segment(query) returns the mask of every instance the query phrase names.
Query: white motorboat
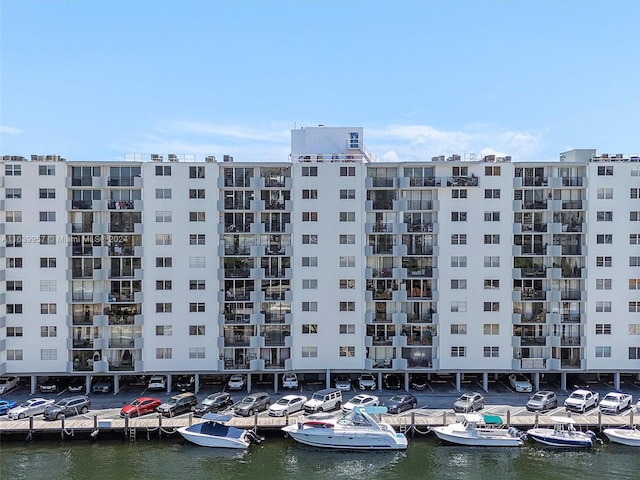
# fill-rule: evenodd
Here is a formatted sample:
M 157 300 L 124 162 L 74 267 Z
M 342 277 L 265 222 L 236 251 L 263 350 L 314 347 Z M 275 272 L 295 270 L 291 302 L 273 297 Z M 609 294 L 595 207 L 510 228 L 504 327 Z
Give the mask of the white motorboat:
M 471 413 L 463 415 L 461 421 L 443 426 L 434 427 L 432 430 L 438 438 L 446 442 L 459 445 L 472 446 L 519 447 L 523 445 L 526 435 L 522 432 L 514 428 L 504 428 L 502 424 L 502 420 L 499 416 L 491 415 L 483 415 Z
M 527 435 L 534 440 L 545 445 L 557 447 L 578 448 L 588 448 L 593 446 L 594 442 L 600 442 L 593 431 L 582 431 L 576 430 L 574 426 L 575 420 L 569 417 L 562 417 L 554 416 L 550 418 L 554 423 L 553 428 L 535 428 L 527 430 Z
M 300 443 L 316 447 L 335 449 L 356 450 L 395 450 L 407 448 L 407 439 L 405 435 L 397 432 L 388 424 L 374 417 L 388 412 L 386 407 L 374 406 L 367 407 L 354 407 L 353 411 L 347 413 L 340 418 L 302 420 L 296 423 L 282 428 L 284 432 Z
M 263 439 L 251 430 L 240 429 L 226 424 L 232 417 L 229 415 L 222 415 L 211 413 L 207 413 L 202 418 L 207 421 L 186 427 L 180 427 L 177 430 L 186 440 L 197 445 L 209 447 L 224 448 L 247 449 L 251 443 L 260 443 Z
M 612 428 L 604 429 L 603 432 L 611 442 L 617 443 L 629 446 L 640 447 L 640 430 L 634 427 L 635 428 Z

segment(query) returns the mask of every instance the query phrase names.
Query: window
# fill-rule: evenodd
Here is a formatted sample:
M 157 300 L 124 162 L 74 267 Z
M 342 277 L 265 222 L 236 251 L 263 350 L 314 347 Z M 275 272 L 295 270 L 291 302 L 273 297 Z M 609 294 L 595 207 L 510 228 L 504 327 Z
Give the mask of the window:
M 499 335 L 500 329 L 500 325 L 495 323 L 485 323 L 487 324 L 483 324 L 483 334 L 486 335 Z
M 611 267 L 612 265 L 612 257 L 610 256 L 597 256 L 596 259 L 596 266 L 599 267 Z
M 340 346 L 339 349 L 339 356 L 342 357 L 355 357 L 355 346 Z
M 42 176 L 54 176 L 55 174 L 55 166 L 53 165 L 40 165 L 39 168 L 39 175 Z
M 632 199 L 636 199 L 640 198 L 640 188 L 631 188 L 630 191 L 630 198 Z
M 55 245 L 57 240 L 56 235 L 40 235 L 39 238 L 39 244 L 42 245 Z
M 57 291 L 57 281 L 55 280 L 40 280 L 40 291 L 43 292 L 53 292 Z
M 640 257 L 638 256 L 630 256 L 629 259 L 629 266 L 640 266 Z
M 22 192 L 21 188 L 7 188 L 5 192 L 6 199 L 21 199 L 22 197 Z
M 342 234 L 340 235 L 339 236 L 339 243 L 342 244 L 355 244 L 355 235 L 353 234 Z
M 7 349 L 6 352 L 7 357 L 7 361 L 19 361 L 23 360 L 23 350 L 21 349 Z
M 22 235 L 18 234 L 9 234 L 5 236 L 6 244 L 7 247 L 13 247 L 18 248 L 22 247 L 23 243 L 23 239 Z
M 189 262 L 189 268 L 205 268 L 206 266 L 206 262 L 205 257 L 201 256 L 190 256 L 188 260 Z
M 192 245 L 205 245 L 205 234 L 190 234 L 189 237 L 189 244 Z
M 340 324 L 339 327 L 339 333 L 342 334 L 355 334 L 355 324 Z
M 596 243 L 599 244 L 612 244 L 612 234 L 600 234 L 596 235 Z
M 468 171 L 468 167 L 464 166 L 464 167 L 457 166 L 459 167 L 452 167 L 452 176 L 465 176 L 465 177 L 469 175 Z
M 205 303 L 199 302 L 190 302 L 189 305 L 189 312 L 194 313 L 200 313 L 205 312 Z
M 303 168 L 302 166 L 302 176 L 305 177 L 317 177 L 317 167 L 313 166 L 313 167 L 308 166 L 304 166 Z
M 342 222 L 355 222 L 355 218 L 356 218 L 355 212 L 340 212 L 339 215 L 339 221 Z
M 597 175 L 600 176 L 613 176 L 613 166 L 611 165 L 607 165 L 603 166 L 598 166 L 597 169 Z
M 466 267 L 467 265 L 467 257 L 465 256 L 452 256 L 451 259 L 451 267 L 456 268 L 462 267 Z
M 355 256 L 340 256 L 339 259 L 339 266 L 342 267 L 355 267 Z
M 205 189 L 189 189 L 189 198 L 192 199 L 204 199 L 205 197 Z
M 597 199 L 612 199 L 613 197 L 613 189 L 611 188 L 597 188 L 596 195 L 597 195 Z
M 189 347 L 189 359 L 204 359 L 205 357 L 205 347 Z
M 318 265 L 318 257 L 302 257 L 302 266 L 305 267 L 317 267 Z
M 499 357 L 499 347 L 497 346 L 484 346 L 483 349 L 483 356 L 486 358 L 495 358 Z
M 484 237 L 484 244 L 500 244 L 500 235 L 498 234 L 485 234 Z
M 501 167 L 499 166 L 485 166 L 485 176 L 500 176 L 501 174 Z
M 305 222 L 317 222 L 318 218 L 318 213 L 316 212 L 302 212 L 302 221 Z
M 158 176 L 171 176 L 171 166 L 167 165 L 158 165 L 156 166 L 155 167 L 155 175 Z
M 189 289 L 192 290 L 205 290 L 205 280 L 190 280 L 189 283 Z
M 8 176 L 21 176 L 21 165 L 5 165 L 5 175 Z
M 163 303 L 159 302 L 160 303 L 156 303 L 156 313 L 171 313 L 172 311 L 172 303 L 168 302 Z
M 640 235 L 638 234 L 630 234 L 629 237 L 629 243 L 632 245 L 636 245 L 640 244 Z
M 302 198 L 305 199 L 317 199 L 318 197 L 318 193 L 317 189 L 303 189 L 302 192 Z
M 611 347 L 609 346 L 596 346 L 595 349 L 595 354 L 596 358 L 610 358 L 611 356 Z
M 451 221 L 454 222 L 466 222 L 467 220 L 467 212 L 451 212 Z
M 466 312 L 467 310 L 467 302 L 465 301 L 452 301 L 451 304 L 451 312 Z
M 640 211 L 630 211 L 630 221 L 631 221 L 635 222 L 640 221 Z
M 349 167 L 344 166 L 346 167 L 340 167 L 340 176 L 343 177 L 351 176 L 351 177 L 355 176 L 355 167 L 351 166 Z
M 485 256 L 484 259 L 484 266 L 490 268 L 495 268 L 500 266 L 500 257 L 496 256 Z
M 40 306 L 40 313 L 44 315 L 45 314 L 56 314 L 57 312 L 57 305 L 54 303 L 41 303 Z
M 467 243 L 467 235 L 465 234 L 451 234 L 451 245 L 466 245 Z
M 355 199 L 355 189 L 341 189 L 340 192 L 340 199 Z
M 23 264 L 23 259 L 20 257 L 7 257 L 6 260 L 6 268 L 22 268 Z
M 636 290 L 640 289 L 640 279 L 634 278 L 628 280 L 628 286 L 629 290 Z
M 343 312 L 348 311 L 355 311 L 355 302 L 349 301 L 343 301 L 339 302 L 339 311 Z
M 597 279 L 596 280 L 596 290 L 611 290 L 612 286 L 612 279 L 605 279 L 599 278 Z
M 7 223 L 17 223 L 22 222 L 22 211 L 6 211 L 5 217 Z
M 40 188 L 39 191 L 39 198 L 42 199 L 55 199 L 56 197 L 55 189 L 53 188 Z
M 156 280 L 156 290 L 171 290 L 172 288 L 172 281 L 170 280 Z
M 171 245 L 172 243 L 172 234 L 156 234 L 155 237 L 155 244 L 158 245 Z
M 41 360 L 48 360 L 50 361 L 57 360 L 57 350 L 55 349 L 41 349 Z
M 41 326 L 41 337 L 57 337 L 57 327 L 55 326 Z
M 302 350 L 301 354 L 302 358 L 316 358 L 318 353 L 317 348 L 317 346 L 302 346 Z
M 498 279 L 485 279 L 484 282 L 484 289 L 499 289 L 500 280 Z
M 499 307 L 499 302 L 484 302 L 483 305 L 483 311 L 488 312 L 499 312 L 500 308 Z
M 629 324 L 628 327 L 628 331 L 629 335 L 640 335 L 640 324 Z
M 156 211 L 156 222 L 159 223 L 168 223 L 172 222 L 172 212 L 170 211 Z
M 484 221 L 487 222 L 499 222 L 500 220 L 500 212 L 498 211 L 485 211 L 484 214 Z
M 318 237 L 317 235 L 303 234 L 302 237 L 302 243 L 305 244 L 317 244 L 318 242 Z
M 205 325 L 189 325 L 189 335 L 192 336 L 204 336 L 205 334 Z
M 21 304 L 6 304 L 6 310 L 8 314 L 22 314 L 23 312 L 23 305 Z
M 599 335 L 610 335 L 611 333 L 611 324 L 605 324 L 599 323 L 595 325 L 595 333 Z
M 466 189 L 452 189 L 451 193 L 451 197 L 454 199 L 464 199 L 468 198 L 468 193 Z
M 640 313 L 640 301 L 629 301 L 628 304 L 628 311 L 631 313 Z M 7 310 L 8 312 L 8 308 L 7 306 Z
M 612 310 L 612 305 L 611 301 L 596 301 L 596 312 L 604 313 L 613 311 Z
M 312 301 L 304 301 L 306 302 L 302 302 L 302 311 L 305 312 L 317 312 L 318 308 L 318 302 Z
M 23 289 L 23 282 L 21 281 L 11 281 L 7 280 L 6 283 L 6 290 L 9 291 L 22 291 Z
M 601 222 L 610 222 L 612 221 L 613 213 L 612 211 L 597 211 L 596 216 L 596 221 Z
M 10 326 L 6 327 L 7 337 L 22 337 L 23 335 L 23 327 L 8 327 Z
M 317 334 L 318 332 L 317 324 L 302 324 L 302 334 Z
M 500 189 L 485 189 L 484 194 L 484 198 L 487 199 L 499 199 L 501 194 L 501 193 Z
M 450 329 L 451 334 L 458 335 L 466 335 L 467 331 L 467 325 L 465 324 L 451 324 Z
M 342 289 L 351 289 L 355 288 L 355 279 L 340 279 L 339 282 L 339 288 Z
M 466 357 L 466 347 L 460 346 L 452 346 L 451 349 L 451 357 L 455 358 L 458 357 Z
M 170 325 L 157 325 L 155 331 L 156 329 L 156 336 L 171 336 L 172 334 L 172 326 Z
M 305 289 L 317 289 L 318 287 L 318 283 L 317 279 L 303 279 L 302 282 L 302 288 Z
M 350 132 L 349 135 L 349 149 L 359 149 L 359 133 L 357 132 Z
M 204 222 L 206 218 L 206 215 L 204 211 L 193 211 L 189 212 L 189 221 L 194 222 Z
M 456 289 L 465 290 L 467 289 L 467 280 L 465 279 L 451 279 L 451 289 L 456 290 Z
M 156 348 L 156 359 L 171 359 L 172 357 L 172 348 Z
M 40 260 L 40 267 L 43 268 L 56 268 L 57 262 L 55 257 L 41 257 Z
M 190 166 L 189 169 L 189 178 L 201 178 L 199 179 L 205 178 L 205 167 L 203 166 Z

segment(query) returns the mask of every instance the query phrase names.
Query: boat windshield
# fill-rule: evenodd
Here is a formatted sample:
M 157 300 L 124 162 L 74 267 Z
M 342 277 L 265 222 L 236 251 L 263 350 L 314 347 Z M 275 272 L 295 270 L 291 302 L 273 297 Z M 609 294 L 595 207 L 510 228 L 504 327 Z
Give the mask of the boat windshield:
M 372 425 L 369 419 L 368 419 L 360 413 L 355 411 L 351 411 L 343 416 L 338 421 L 339 424 L 344 425 L 366 426 L 370 426 Z

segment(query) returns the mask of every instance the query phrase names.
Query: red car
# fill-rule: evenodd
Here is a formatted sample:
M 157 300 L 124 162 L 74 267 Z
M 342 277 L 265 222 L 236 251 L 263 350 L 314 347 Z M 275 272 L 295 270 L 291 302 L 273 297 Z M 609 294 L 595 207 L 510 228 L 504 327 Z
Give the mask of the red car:
M 141 397 L 136 399 L 126 406 L 121 409 L 120 414 L 121 417 L 130 417 L 130 418 L 139 416 L 154 412 L 156 409 L 162 402 L 159 398 Z

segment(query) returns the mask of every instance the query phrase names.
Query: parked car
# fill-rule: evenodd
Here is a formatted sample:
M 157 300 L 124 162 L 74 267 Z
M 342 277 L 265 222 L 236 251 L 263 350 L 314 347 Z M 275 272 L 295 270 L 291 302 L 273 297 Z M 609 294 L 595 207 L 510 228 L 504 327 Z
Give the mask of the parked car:
M 164 416 L 171 417 L 187 412 L 193 411 L 198 403 L 197 397 L 192 393 L 186 392 L 172 396 L 167 402 L 163 403 L 157 407 L 157 411 Z
M 416 408 L 417 404 L 417 399 L 414 395 L 410 394 L 396 394 L 391 397 L 388 401 L 384 402 L 385 407 L 386 406 L 389 413 L 400 413 L 404 411 Z
M 347 412 L 352 411 L 354 407 L 377 406 L 379 405 L 379 399 L 377 396 L 365 394 L 358 394 L 342 405 L 342 411 Z
M 246 380 L 244 375 L 234 374 L 229 379 L 227 386 L 228 390 L 244 390 L 246 387 Z
M 411 376 L 410 381 L 412 388 L 418 391 L 424 391 L 428 386 L 428 376 L 421 374 L 416 374 Z
M 35 398 L 27 400 L 18 406 L 10 409 L 7 415 L 10 420 L 20 419 L 37 415 L 43 413 L 46 407 L 54 403 L 54 399 Z
M 147 384 L 147 390 L 166 390 L 166 379 L 164 376 L 154 375 L 149 380 Z
M 43 393 L 55 393 L 62 390 L 62 379 L 59 377 L 43 377 L 39 383 L 39 391 Z
M 284 416 L 302 410 L 307 399 L 307 396 L 297 395 L 285 395 L 274 404 L 269 407 L 268 412 L 269 416 Z
M 466 393 L 461 396 L 454 402 L 453 407 L 454 412 L 459 413 L 467 413 L 481 410 L 485 405 L 484 397 L 478 393 L 475 392 L 471 393 Z
M 335 383 L 335 388 L 342 391 L 350 391 L 351 389 L 351 382 L 349 378 L 345 376 L 341 376 L 336 378 Z
M 195 377 L 192 375 L 183 375 L 177 380 L 176 385 L 176 389 L 180 392 L 195 391 Z
M 87 413 L 91 405 L 91 400 L 86 396 L 76 396 L 74 397 L 64 398 L 57 401 L 53 404 L 47 406 L 43 413 L 43 418 L 46 420 L 58 420 L 63 416 L 68 417 Z
M 17 406 L 17 402 L 13 400 L 0 400 L 0 415 L 4 415 L 8 413 L 9 410 Z
M 358 385 L 360 390 L 375 390 L 377 386 L 376 378 L 370 373 L 362 373 L 358 379 Z
M 597 407 L 599 402 L 599 394 L 590 390 L 582 389 L 578 389 L 571 393 L 571 395 L 565 400 L 564 405 L 567 410 L 582 413 L 591 408 Z
M 226 392 L 218 392 L 209 395 L 200 403 L 196 405 L 193 416 L 200 417 L 207 413 L 217 413 L 225 410 L 234 404 L 232 397 Z
M 604 397 L 599 403 L 599 409 L 602 413 L 609 414 L 616 414 L 628 408 L 631 408 L 633 400 L 632 395 L 618 392 L 610 392 L 604 396 Z
M 384 387 L 387 389 L 394 390 L 400 389 L 402 387 L 401 382 L 401 380 L 399 376 L 395 374 L 386 374 L 383 378 Z
M 523 392 L 528 393 L 532 392 L 532 385 L 530 381 L 524 375 L 518 374 L 512 374 L 508 376 L 511 387 L 517 392 Z
M 120 412 L 120 417 L 129 417 L 131 418 L 155 412 L 158 406 L 160 406 L 162 402 L 159 398 L 151 397 L 138 397 L 129 404 L 123 407 Z
M 283 388 L 288 389 L 298 389 L 299 385 L 298 378 L 296 374 L 292 372 L 288 372 L 290 373 L 285 373 L 283 376 Z
M 86 388 L 86 382 L 84 377 L 74 377 L 69 384 L 68 389 L 69 392 L 76 393 L 80 393 L 85 392 Z
M 556 394 L 552 391 L 543 390 L 536 393 L 530 397 L 526 404 L 527 411 L 538 411 L 542 412 L 550 410 L 558 406 L 558 400 Z
M 336 388 L 329 388 L 325 389 L 322 389 L 313 393 L 312 397 L 304 404 L 304 409 L 306 413 L 327 412 L 341 407 L 342 403 L 342 391 Z
M 92 393 L 110 393 L 113 388 L 113 382 L 111 378 L 105 377 L 99 377 L 94 380 L 92 386 Z
M 270 397 L 267 393 L 261 392 L 259 393 L 253 393 L 244 397 L 234 408 L 234 413 L 243 416 L 250 416 L 257 412 L 259 412 L 268 409 L 270 405 Z
M 19 386 L 19 377 L 15 376 L 5 376 L 0 378 L 0 395 L 4 395 Z

